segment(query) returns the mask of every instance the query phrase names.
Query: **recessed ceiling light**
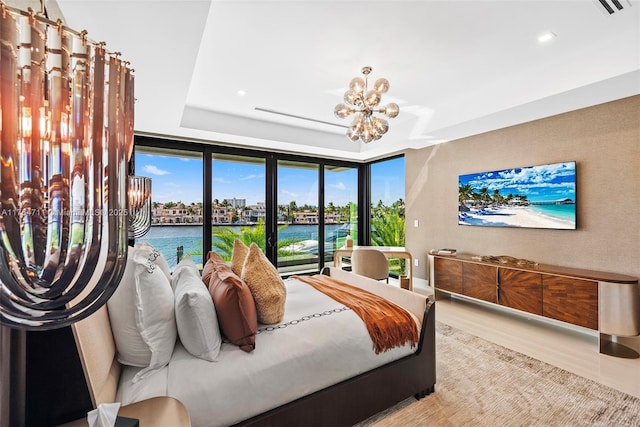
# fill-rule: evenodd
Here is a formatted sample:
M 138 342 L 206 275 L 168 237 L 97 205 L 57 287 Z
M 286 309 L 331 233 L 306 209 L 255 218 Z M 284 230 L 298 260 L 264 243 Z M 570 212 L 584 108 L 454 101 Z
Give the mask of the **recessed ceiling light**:
M 541 43 L 545 43 L 550 41 L 556 37 L 558 36 L 555 33 L 551 32 L 546 32 L 538 37 L 538 41 Z
M 246 95 L 246 91 L 242 89 L 240 89 L 237 92 L 237 94 L 238 96 L 242 96 Z

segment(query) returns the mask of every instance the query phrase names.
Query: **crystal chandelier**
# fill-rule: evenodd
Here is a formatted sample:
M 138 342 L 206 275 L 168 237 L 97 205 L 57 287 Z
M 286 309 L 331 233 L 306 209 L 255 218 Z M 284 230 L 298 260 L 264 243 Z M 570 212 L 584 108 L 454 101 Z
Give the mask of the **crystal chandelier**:
M 31 10 L 25 12 L 0 2 L 0 324 L 17 329 L 52 329 L 64 326 L 86 317 L 103 305 L 116 289 L 126 265 L 129 209 L 127 197 L 128 183 L 127 165 L 133 151 L 134 76 L 129 64 L 105 49 L 104 44 L 88 40 L 85 32 L 78 32 L 48 18 Z
M 334 112 L 337 118 L 345 118 L 352 114 L 355 114 L 354 120 L 347 132 L 347 137 L 353 141 L 360 139 L 365 143 L 380 139 L 388 130 L 388 122 L 384 119 L 373 115 L 377 113 L 383 114 L 390 118 L 395 118 L 399 113 L 399 106 L 395 103 L 390 103 L 384 107 L 380 108 L 376 108 L 380 103 L 382 94 L 386 93 L 389 88 L 389 83 L 387 79 L 381 78 L 376 80 L 371 90 L 368 89 L 368 75 L 373 71 L 371 67 L 367 66 L 361 69 L 364 77 L 356 77 L 351 80 L 349 89 L 344 95 L 344 100 L 347 104 L 338 104 L 335 108 Z

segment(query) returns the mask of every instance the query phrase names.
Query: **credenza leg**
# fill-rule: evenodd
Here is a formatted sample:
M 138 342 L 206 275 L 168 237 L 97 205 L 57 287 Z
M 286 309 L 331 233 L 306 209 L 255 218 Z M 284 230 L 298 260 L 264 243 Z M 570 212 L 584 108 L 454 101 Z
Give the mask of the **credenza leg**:
M 599 333 L 599 343 L 600 353 L 616 357 L 631 359 L 635 359 L 640 358 L 640 354 L 634 350 L 626 346 L 614 341 L 614 336 L 602 333 Z

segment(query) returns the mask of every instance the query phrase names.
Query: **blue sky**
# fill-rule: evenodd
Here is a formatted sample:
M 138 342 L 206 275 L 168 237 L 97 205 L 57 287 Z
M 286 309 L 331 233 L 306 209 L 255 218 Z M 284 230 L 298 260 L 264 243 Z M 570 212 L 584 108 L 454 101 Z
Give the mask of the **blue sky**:
M 404 157 L 400 157 L 383 162 L 373 163 L 371 173 L 372 177 L 371 190 L 371 204 L 376 205 L 380 199 L 384 205 L 389 206 L 399 199 L 406 200 L 405 195 L 405 164 Z
M 203 178 L 202 173 L 203 159 L 168 156 L 153 154 L 136 153 L 135 161 L 136 175 L 152 177 L 153 200 L 158 202 L 181 201 L 186 204 L 202 201 Z M 234 198 L 246 199 L 248 205 L 265 200 L 265 163 L 250 163 L 213 160 L 213 198 L 220 200 Z M 278 204 L 287 204 L 294 199 L 299 207 L 305 204 L 317 206 L 317 169 L 308 169 L 289 167 L 281 167 L 278 172 Z M 404 158 L 398 158 L 393 160 L 374 164 L 372 168 L 372 203 L 377 204 L 379 199 L 388 206 L 400 198 L 404 199 Z M 357 175 L 355 170 L 348 169 L 344 171 L 326 173 L 325 179 L 325 197 L 327 202 L 332 201 L 337 206 L 344 206 L 351 200 L 355 201 L 357 193 Z
M 575 162 L 567 162 L 545 165 L 510 169 L 488 172 L 460 175 L 459 184 L 471 184 L 477 192 L 485 186 L 491 195 L 495 189 L 500 189 L 500 194 L 506 197 L 509 193 L 522 195 L 526 195 L 530 201 L 555 200 L 569 198 L 575 201 Z

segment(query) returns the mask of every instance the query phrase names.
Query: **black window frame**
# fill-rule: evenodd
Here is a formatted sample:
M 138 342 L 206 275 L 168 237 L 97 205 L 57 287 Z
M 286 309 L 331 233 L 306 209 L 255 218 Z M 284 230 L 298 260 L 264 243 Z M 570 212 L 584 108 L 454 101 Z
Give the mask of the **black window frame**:
M 261 158 L 265 160 L 266 170 L 265 184 L 266 224 L 266 256 L 275 266 L 277 258 L 277 166 L 279 160 L 285 160 L 318 164 L 318 214 L 324 224 L 324 178 L 325 166 L 357 168 L 358 181 L 358 227 L 359 245 L 366 245 L 370 244 L 371 164 L 405 156 L 402 154 L 396 155 L 370 162 L 364 162 L 315 157 L 297 153 L 265 151 L 251 148 L 230 146 L 221 143 L 200 141 L 190 141 L 135 134 L 134 139 L 134 152 L 137 147 L 146 147 L 170 150 L 190 151 L 200 153 L 203 160 L 203 230 L 212 230 L 212 167 L 211 163 L 214 154 L 236 155 L 240 156 Z M 212 246 L 212 237 L 210 232 L 205 232 L 203 238 L 203 254 L 207 254 Z M 319 270 L 325 265 L 324 250 L 324 245 L 318 245 Z M 324 227 L 319 227 L 318 241 L 324 241 Z M 130 172 L 135 173 L 134 155 L 130 164 Z

